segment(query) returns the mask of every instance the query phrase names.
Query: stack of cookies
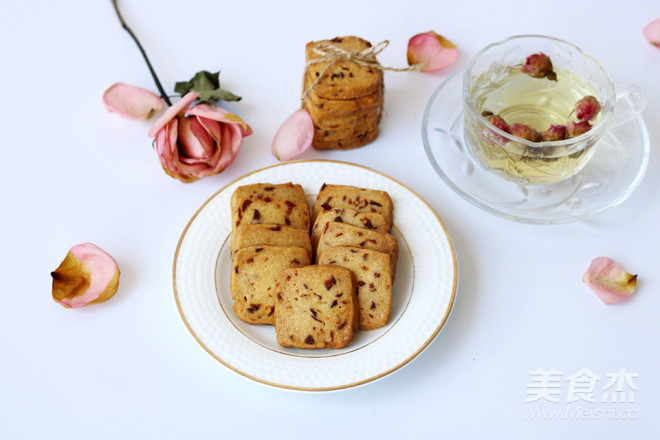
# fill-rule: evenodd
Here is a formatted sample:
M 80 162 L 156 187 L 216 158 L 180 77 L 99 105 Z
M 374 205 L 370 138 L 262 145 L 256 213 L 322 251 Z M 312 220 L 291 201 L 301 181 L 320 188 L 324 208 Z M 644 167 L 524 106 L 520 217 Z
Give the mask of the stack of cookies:
M 313 208 L 313 216 L 312 239 L 315 251 L 315 263 L 322 265 L 335 265 L 347 268 L 353 273 L 356 282 L 359 313 L 358 328 L 362 330 L 376 329 L 385 326 L 389 320 L 392 306 L 392 287 L 394 282 L 399 253 L 397 239 L 389 233 L 392 225 L 393 205 L 388 192 L 343 185 L 328 185 L 324 184 L 319 192 Z
M 331 61 L 309 62 L 324 56 L 316 51 L 325 45 L 331 45 L 349 52 L 361 52 L 370 48 L 371 43 L 359 37 L 347 36 L 326 40 L 309 42 L 306 46 L 306 59 L 308 66 L 304 74 L 303 89 L 306 93 L 303 105 L 313 120 L 315 131 L 312 145 L 316 150 L 333 149 L 348 149 L 363 146 L 375 140 L 378 135 L 378 125 L 382 115 L 384 90 L 383 71 L 373 65 L 379 65 L 374 56 L 372 65 L 362 65 L 350 60 Z
M 230 246 L 232 262 L 230 278 L 230 290 L 234 301 L 233 310 L 237 317 L 250 324 L 264 324 L 275 325 L 275 284 L 280 271 L 289 267 L 299 267 L 311 264 L 312 252 L 309 234 L 310 218 L 309 206 L 302 187 L 291 183 L 279 184 L 260 183 L 238 187 L 231 197 L 232 235 Z

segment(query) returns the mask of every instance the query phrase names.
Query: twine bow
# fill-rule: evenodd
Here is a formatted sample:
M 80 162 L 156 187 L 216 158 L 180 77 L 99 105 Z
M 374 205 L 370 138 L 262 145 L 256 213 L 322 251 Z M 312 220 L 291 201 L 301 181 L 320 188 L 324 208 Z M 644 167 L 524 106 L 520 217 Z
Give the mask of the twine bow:
M 317 85 L 327 72 L 331 68 L 338 62 L 343 61 L 351 61 L 359 65 L 378 69 L 398 72 L 409 71 L 419 71 L 424 67 L 420 64 L 416 64 L 406 68 L 396 68 L 383 66 L 377 61 L 376 56 L 384 50 L 389 44 L 389 40 L 384 40 L 377 44 L 362 51 L 348 51 L 330 43 L 320 43 L 312 49 L 320 57 L 309 60 L 306 64 L 305 71 L 314 64 L 325 62 L 329 63 L 308 88 L 303 93 L 301 100 L 304 102 L 313 88 Z

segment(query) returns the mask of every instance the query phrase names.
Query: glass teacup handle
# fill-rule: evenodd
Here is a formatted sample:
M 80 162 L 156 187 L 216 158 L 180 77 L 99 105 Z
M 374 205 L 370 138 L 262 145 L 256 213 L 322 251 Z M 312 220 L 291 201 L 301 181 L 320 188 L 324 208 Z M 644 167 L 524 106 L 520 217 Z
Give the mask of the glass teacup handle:
M 645 108 L 647 100 L 647 96 L 644 90 L 637 86 L 632 84 L 616 85 L 616 101 L 614 111 L 611 118 L 609 126 L 612 127 L 625 123 L 637 117 Z

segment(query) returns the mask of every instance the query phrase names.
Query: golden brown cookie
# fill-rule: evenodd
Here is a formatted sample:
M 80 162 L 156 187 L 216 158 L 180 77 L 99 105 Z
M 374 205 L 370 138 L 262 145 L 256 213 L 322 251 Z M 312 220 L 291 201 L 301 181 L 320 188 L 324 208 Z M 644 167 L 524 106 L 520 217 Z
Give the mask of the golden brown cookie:
M 306 202 L 306 197 L 303 189 L 301 185 L 289 182 L 280 184 L 262 183 L 252 184 L 240 186 L 232 193 L 231 202 L 232 211 L 237 208 L 238 200 L 247 198 L 252 199 L 274 198 L 287 199 L 296 202 Z
M 278 224 L 308 231 L 310 227 L 309 206 L 306 200 L 303 202 L 284 199 L 267 197 L 259 198 L 251 198 L 239 198 L 236 202 L 236 208 L 232 210 L 232 223 L 234 231 L 243 226 L 249 224 Z
M 312 144 L 313 148 L 317 150 L 346 150 L 364 146 L 374 141 L 378 136 L 379 130 L 377 127 L 373 130 L 359 134 L 352 138 L 346 139 L 325 141 L 314 137 Z
M 250 224 L 242 227 L 232 233 L 231 244 L 231 254 L 234 255 L 237 250 L 250 246 L 262 245 L 279 246 L 292 246 L 304 248 L 311 257 L 312 253 L 311 241 L 309 236 L 307 230 L 294 228 L 277 224 Z
M 311 242 L 314 249 L 317 247 L 318 241 L 323 232 L 328 228 L 328 224 L 332 222 L 340 222 L 367 229 L 374 230 L 385 233 L 389 233 L 389 224 L 386 216 L 379 213 L 364 212 L 360 212 L 350 208 L 336 208 L 322 211 L 317 216 L 311 230 Z
M 335 208 L 348 208 L 356 210 L 360 212 L 375 212 L 385 215 L 391 228 L 393 216 L 393 203 L 389 195 L 386 191 L 373 189 L 363 188 L 347 185 L 328 184 L 324 183 L 321 187 L 319 191 L 313 207 L 313 222 L 321 211 L 328 210 Z
M 318 264 L 320 256 L 327 249 L 334 246 L 352 246 L 360 248 L 370 249 L 389 254 L 391 267 L 390 274 L 395 277 L 399 253 L 399 247 L 396 238 L 390 234 L 380 232 L 373 230 L 366 229 L 343 223 L 335 222 L 331 222 L 321 236 L 316 249 L 316 261 Z
M 304 102 L 304 107 L 310 114 L 314 120 L 341 118 L 352 116 L 365 112 L 372 111 L 378 108 L 382 108 L 384 102 L 383 90 L 382 86 L 378 91 L 370 95 L 353 99 L 339 100 L 328 99 L 317 97 L 313 90 L 309 93 L 308 97 Z
M 370 330 L 382 327 L 388 323 L 392 306 L 392 280 L 390 256 L 385 253 L 369 249 L 347 246 L 334 246 L 324 250 L 319 258 L 319 264 L 328 264 L 341 266 L 350 269 L 354 276 L 357 287 L 357 296 L 359 307 L 359 322 L 358 326 L 360 330 Z
M 237 251 L 232 260 L 232 269 L 230 275 L 230 291 L 234 300 L 233 311 L 241 320 L 251 324 L 266 324 L 273 325 L 275 321 L 276 280 L 281 270 L 290 267 L 306 266 L 310 264 L 309 254 L 305 249 L 297 247 L 267 246 L 250 246 Z
M 376 106 L 376 107 L 361 109 L 360 110 L 348 115 L 330 116 L 320 116 L 314 113 L 316 110 L 308 110 L 316 127 L 324 129 L 329 129 L 333 130 L 347 128 L 356 128 L 361 123 L 368 121 L 372 124 L 376 124 L 380 121 L 382 114 L 382 106 Z M 305 106 L 306 110 L 309 106 Z
M 350 60 L 343 60 L 335 63 L 327 70 L 319 82 L 313 87 L 317 96 L 330 99 L 352 99 L 372 94 L 381 87 L 383 79 L 382 70 L 376 67 L 360 65 Z M 371 43 L 361 38 L 352 36 L 338 37 L 329 40 L 313 41 L 306 44 L 306 62 L 322 57 L 314 49 L 320 44 L 330 44 L 347 51 L 361 52 L 372 47 Z M 311 83 L 322 74 L 331 63 L 327 61 L 310 64 L 305 73 L 305 82 Z
M 339 266 L 323 266 L 314 265 L 304 267 L 281 270 L 277 280 L 276 291 L 275 325 L 277 342 L 284 347 L 293 347 L 305 349 L 332 348 L 343 348 L 354 340 L 358 326 L 358 307 L 354 279 L 350 270 Z
M 314 137 L 318 139 L 318 141 L 323 142 L 349 139 L 357 136 L 362 133 L 377 130 L 378 123 L 380 118 L 380 112 L 375 112 L 375 113 L 352 119 L 350 123 L 342 124 L 335 124 L 330 121 L 325 122 L 331 122 L 328 127 L 314 127 Z

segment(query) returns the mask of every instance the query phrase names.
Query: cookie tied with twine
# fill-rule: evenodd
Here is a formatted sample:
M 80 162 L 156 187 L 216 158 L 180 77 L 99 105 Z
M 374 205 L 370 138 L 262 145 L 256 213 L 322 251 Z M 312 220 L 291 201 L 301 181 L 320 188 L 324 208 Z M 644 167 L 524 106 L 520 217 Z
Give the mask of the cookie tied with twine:
M 405 68 L 394 68 L 381 66 L 376 57 L 390 44 L 387 40 L 381 42 L 374 46 L 368 41 L 358 37 L 350 36 L 308 43 L 306 47 L 306 63 L 302 100 L 305 101 L 313 89 L 317 97 L 329 99 L 353 99 L 372 94 L 382 87 L 383 75 L 383 70 L 398 71 L 411 71 L 420 70 L 422 66 L 413 66 Z
M 303 85 L 302 101 L 303 107 L 311 116 L 315 129 L 312 145 L 315 149 L 346 149 L 359 147 L 368 144 L 378 137 L 378 127 L 382 114 L 384 90 L 383 70 L 400 71 L 420 70 L 419 65 L 401 69 L 380 66 L 376 56 L 386 48 L 389 42 L 384 41 L 374 46 L 366 40 L 353 36 L 348 36 L 320 41 L 312 41 L 306 45 L 306 62 Z

